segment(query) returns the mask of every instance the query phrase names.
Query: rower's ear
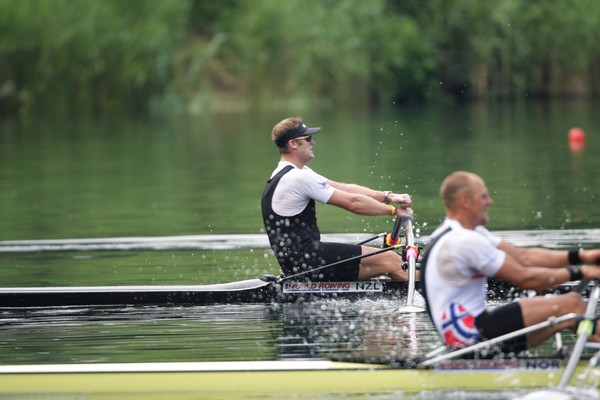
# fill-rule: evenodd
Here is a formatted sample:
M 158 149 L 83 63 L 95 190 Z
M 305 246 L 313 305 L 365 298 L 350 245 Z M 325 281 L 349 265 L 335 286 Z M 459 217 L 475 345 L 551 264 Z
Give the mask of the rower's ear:
M 456 202 L 456 204 L 458 204 L 460 208 L 464 209 L 469 207 L 471 202 L 471 199 L 468 193 L 469 192 L 463 191 L 457 195 Z

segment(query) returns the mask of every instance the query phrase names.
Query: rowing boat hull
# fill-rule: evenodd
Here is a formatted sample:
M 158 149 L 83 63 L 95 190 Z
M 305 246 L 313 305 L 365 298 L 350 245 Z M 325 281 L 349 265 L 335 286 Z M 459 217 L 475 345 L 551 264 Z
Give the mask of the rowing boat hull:
M 51 393 L 139 393 L 194 392 L 209 395 L 225 394 L 246 395 L 360 393 L 417 392 L 433 390 L 503 390 L 539 388 L 557 385 L 562 371 L 553 367 L 555 359 L 544 368 L 530 369 L 519 368 L 487 369 L 430 369 L 424 370 L 392 368 L 386 365 L 349 363 L 329 361 L 281 361 L 115 364 L 56 365 L 44 366 L 0 366 L 0 392 L 5 394 L 26 392 Z M 584 367 L 582 362 L 576 374 L 582 372 Z
M 343 298 L 353 300 L 364 298 L 376 299 L 383 298 L 400 298 L 406 295 L 407 283 L 388 280 L 375 280 L 360 282 L 324 282 L 320 283 L 288 282 L 281 284 L 274 281 L 266 281 L 261 278 L 241 281 L 209 285 L 180 285 L 65 287 L 0 288 L 0 307 L 36 307 L 90 305 L 197 305 L 220 304 L 265 303 L 283 303 L 313 301 Z
M 347 299 L 354 300 L 362 298 L 378 299 L 383 298 L 399 298 L 406 296 L 407 286 L 406 282 L 391 281 L 339 282 L 319 283 L 285 282 L 286 290 L 283 285 L 272 281 L 265 281 L 261 279 L 249 279 L 250 280 L 211 285 L 113 286 L 62 287 L 0 288 L 0 307 L 45 307 L 68 306 L 113 305 L 194 305 L 260 303 L 287 303 L 335 299 Z M 306 285 L 314 285 L 313 289 Z
M 289 282 L 279 283 L 274 278 L 251 279 L 212 285 L 159 285 L 137 286 L 97 286 L 75 287 L 30 287 L 0 288 L 0 307 L 46 307 L 69 306 L 88 306 L 103 305 L 108 306 L 131 305 L 196 305 L 262 303 L 288 303 L 340 299 L 356 300 L 366 298 L 373 300 L 384 299 L 405 299 L 408 292 L 408 283 L 384 279 L 354 282 Z M 520 295 L 522 291 L 504 282 L 489 280 L 489 299 L 507 300 Z M 566 285 L 556 290 L 560 292 L 569 291 L 572 286 Z

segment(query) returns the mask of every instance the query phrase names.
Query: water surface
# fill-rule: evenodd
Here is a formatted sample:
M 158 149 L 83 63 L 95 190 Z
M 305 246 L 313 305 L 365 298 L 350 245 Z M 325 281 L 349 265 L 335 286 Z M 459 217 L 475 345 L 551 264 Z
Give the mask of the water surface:
M 278 274 L 279 268 L 267 247 L 259 209 L 261 188 L 279 158 L 268 137 L 274 123 L 289 115 L 271 114 L 247 115 L 235 114 L 166 120 L 138 119 L 1 121 L 0 134 L 0 286 L 203 284 L 253 278 L 265 273 Z M 489 228 L 515 244 L 563 248 L 600 246 L 600 211 L 598 204 L 600 125 L 594 103 L 560 103 L 449 107 L 396 108 L 384 111 L 303 115 L 310 124 L 324 127 L 316 138 L 314 168 L 330 178 L 413 195 L 418 241 L 425 241 L 444 216 L 437 192 L 442 178 L 456 169 L 472 170 L 485 178 L 494 200 Z M 423 353 L 439 345 L 425 314 L 397 314 L 403 299 L 379 301 L 334 301 L 303 304 L 233 305 L 178 307 L 77 307 L 0 310 L 0 364 L 31 364 L 122 362 L 311 359 L 357 354 L 396 358 Z M 361 217 L 320 205 L 318 213 L 323 233 L 351 243 L 366 235 L 390 230 L 393 222 L 389 217 Z M 386 395 L 358 394 L 350 398 L 481 398 L 482 394 L 426 392 L 412 396 L 400 392 Z M 566 137 L 571 126 L 581 126 L 589 135 L 583 153 L 570 152 Z M 485 394 L 489 398 L 509 398 L 513 393 Z

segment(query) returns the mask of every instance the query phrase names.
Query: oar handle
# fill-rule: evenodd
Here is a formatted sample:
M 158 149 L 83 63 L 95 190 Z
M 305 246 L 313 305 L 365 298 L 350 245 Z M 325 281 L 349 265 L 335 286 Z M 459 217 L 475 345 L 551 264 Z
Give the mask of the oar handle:
M 399 244 L 401 240 L 400 236 L 400 232 L 402 225 L 402 220 L 400 217 L 396 217 L 395 223 L 391 233 L 387 234 L 385 238 L 384 243 L 384 247 L 388 247 L 395 246 Z

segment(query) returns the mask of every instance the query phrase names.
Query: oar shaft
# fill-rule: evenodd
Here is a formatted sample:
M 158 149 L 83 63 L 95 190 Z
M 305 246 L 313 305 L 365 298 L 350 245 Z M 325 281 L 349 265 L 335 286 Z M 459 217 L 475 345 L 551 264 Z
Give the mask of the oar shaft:
M 358 245 L 362 245 L 368 243 L 372 241 L 386 236 L 388 234 L 385 232 L 383 232 L 365 239 L 354 244 Z
M 579 334 L 572 352 L 564 371 L 558 386 L 560 388 L 565 388 L 570 381 L 580 359 L 590 333 L 586 329 L 582 329 Z M 586 320 L 596 323 L 594 319 L 598 301 L 600 297 L 600 287 L 597 283 L 593 288 L 589 298 L 584 317 L 585 319 L 582 323 Z
M 393 228 L 391 233 L 391 237 L 393 240 L 397 240 L 399 238 L 400 234 L 400 230 L 402 226 L 402 219 L 397 217 Z
M 407 248 L 406 252 L 406 256 L 408 264 L 408 287 L 407 300 L 406 302 L 408 306 L 414 306 L 414 298 L 416 275 L 416 256 L 414 248 L 414 240 L 414 236 L 412 222 L 411 218 L 407 218 L 403 221 L 404 227 L 405 237 Z
M 398 217 L 397 217 L 395 221 L 395 223 L 391 233 L 387 235 L 384 241 L 384 247 L 388 247 L 398 245 L 400 242 L 400 230 L 402 226 L 402 219 Z

